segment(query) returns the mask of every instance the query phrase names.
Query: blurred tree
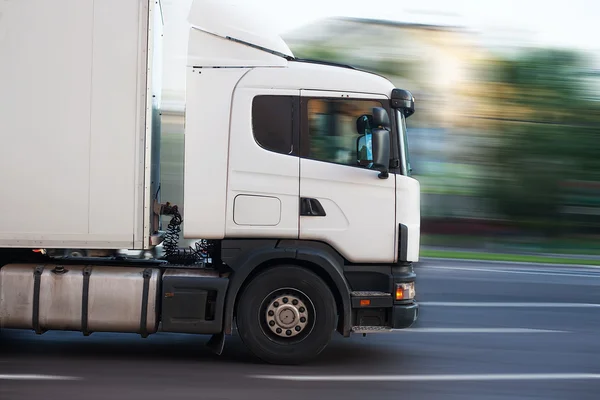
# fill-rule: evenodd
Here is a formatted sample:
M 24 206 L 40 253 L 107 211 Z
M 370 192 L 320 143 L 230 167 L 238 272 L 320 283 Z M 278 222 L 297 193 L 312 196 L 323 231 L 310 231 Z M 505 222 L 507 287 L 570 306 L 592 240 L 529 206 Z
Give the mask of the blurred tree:
M 376 72 L 389 76 L 397 76 L 411 80 L 418 81 L 420 77 L 419 62 L 408 59 L 379 59 L 374 62 L 371 68 Z
M 416 79 L 419 75 L 419 63 L 410 59 L 405 60 L 382 58 L 376 58 L 372 59 L 356 57 L 351 57 L 349 49 L 341 48 L 334 48 L 323 45 L 311 45 L 313 46 L 294 47 L 293 51 L 296 57 L 301 58 L 348 64 L 360 68 L 388 76 L 396 76 L 411 79 Z
M 341 63 L 345 62 L 346 56 L 337 49 L 322 45 L 315 45 L 311 46 L 300 46 L 292 49 L 296 58 L 310 59 L 331 62 Z
M 525 52 L 512 59 L 497 60 L 486 64 L 484 79 L 486 83 L 479 94 L 482 101 L 475 115 L 491 133 L 492 137 L 487 150 L 489 155 L 487 165 L 489 178 L 485 187 L 488 196 L 493 199 L 499 212 L 524 228 L 535 228 L 536 232 L 550 235 L 563 232 L 566 221 L 565 214 L 561 212 L 566 194 L 564 183 L 569 180 L 600 181 L 600 103 L 592 101 L 586 93 L 585 73 L 589 68 L 584 57 L 576 52 L 560 50 L 535 49 Z

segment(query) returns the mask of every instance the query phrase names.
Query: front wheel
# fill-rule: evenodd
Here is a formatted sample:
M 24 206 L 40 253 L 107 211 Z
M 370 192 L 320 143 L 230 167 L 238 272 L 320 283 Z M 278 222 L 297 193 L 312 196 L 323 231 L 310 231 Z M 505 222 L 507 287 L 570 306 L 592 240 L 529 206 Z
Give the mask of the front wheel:
M 257 275 L 242 292 L 237 305 L 237 327 L 242 340 L 252 353 L 264 361 L 276 364 L 300 364 L 318 356 L 328 344 L 334 330 L 337 316 L 334 296 L 326 283 L 315 273 L 297 266 L 276 266 Z

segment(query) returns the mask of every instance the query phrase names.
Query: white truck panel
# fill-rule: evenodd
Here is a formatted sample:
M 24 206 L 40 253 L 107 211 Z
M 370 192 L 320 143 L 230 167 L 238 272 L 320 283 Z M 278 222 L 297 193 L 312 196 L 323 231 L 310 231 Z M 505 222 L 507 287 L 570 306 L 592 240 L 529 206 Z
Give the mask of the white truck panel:
M 396 216 L 398 224 L 404 224 L 407 228 L 407 259 L 404 261 L 419 262 L 421 213 L 420 212 L 420 184 L 416 179 L 406 176 L 396 175 Z M 396 254 L 398 254 L 398 241 L 396 241 Z
M 71 234 L 80 235 L 88 232 L 90 164 L 89 160 L 91 112 L 92 40 L 94 10 L 92 1 L 59 1 L 27 0 L 2 3 L 0 28 L 0 136 L 3 144 L 0 148 L 0 185 L 2 192 L 0 199 L 0 242 L 9 245 L 12 239 L 33 239 L 35 235 Z
M 297 239 L 299 226 L 299 184 L 300 162 L 299 157 L 276 153 L 265 149 L 258 144 L 253 133 L 252 113 L 254 96 L 262 95 L 300 96 L 300 90 L 275 90 L 237 89 L 233 98 L 232 120 L 230 133 L 228 190 L 227 201 L 226 236 L 231 238 L 236 237 L 271 237 Z M 253 201 L 248 201 L 250 195 Z M 253 208 L 247 207 L 251 203 Z
M 386 78 L 373 74 L 348 68 L 342 68 L 325 65 L 291 61 L 286 63 L 287 68 L 256 68 L 246 75 L 238 87 L 243 88 L 270 89 L 274 88 L 281 89 L 296 89 L 346 92 L 372 94 L 388 94 L 394 89 L 394 85 Z
M 153 225 L 153 217 L 154 201 L 160 201 L 161 175 L 160 171 L 162 123 L 161 115 L 162 99 L 163 49 L 163 40 L 164 26 L 161 0 L 149 0 L 147 4 L 143 3 L 142 7 L 148 7 L 147 12 L 141 13 L 141 22 L 144 32 L 147 28 L 147 53 L 141 53 L 145 56 L 140 59 L 141 64 L 140 68 L 146 66 L 148 73 L 138 75 L 138 86 L 145 86 L 145 111 L 144 118 L 140 118 L 138 129 L 145 129 L 145 135 L 138 136 L 137 156 L 136 165 L 141 166 L 137 170 L 140 175 L 136 180 L 135 205 L 143 203 L 144 207 L 143 215 L 134 212 L 134 225 L 137 230 L 134 233 L 134 248 L 151 248 L 151 236 L 159 227 Z M 142 63 L 147 57 L 147 64 Z M 145 15 L 149 15 L 146 21 Z M 144 83 L 142 79 L 147 79 Z
M 253 195 L 237 195 L 233 201 L 233 223 L 239 226 L 260 227 L 265 227 L 277 226 L 281 221 L 281 200 L 276 197 Z
M 141 133 L 136 131 L 140 108 L 144 106 L 139 95 L 138 83 L 145 85 L 145 81 L 138 82 L 137 76 L 140 72 L 138 48 L 140 36 L 139 1 L 104 0 L 94 2 L 93 67 L 91 108 L 92 112 L 90 158 L 90 192 L 89 233 L 116 234 L 126 234 L 133 237 L 134 213 L 140 211 L 140 204 L 134 205 L 136 137 Z
M 392 263 L 395 258 L 395 182 L 393 178 L 379 180 L 377 171 L 357 168 L 305 159 L 301 159 L 300 197 L 316 198 L 327 212 L 327 216 L 322 218 L 306 216 L 300 217 L 300 240 L 325 241 L 338 250 L 347 260 L 357 263 Z
M 0 136 L 3 144 L 0 148 L 0 247 L 48 247 L 133 248 L 141 244 L 144 203 L 148 196 L 135 192 L 144 189 L 144 156 L 146 132 L 145 114 L 148 3 L 138 0 L 8 0 L 0 3 Z
M 184 223 L 183 230 L 185 239 L 223 239 L 225 235 L 225 226 L 227 195 L 230 114 L 234 89 L 242 76 L 248 72 L 248 68 L 187 68 L 186 96 L 184 177 L 184 206 L 183 215 Z

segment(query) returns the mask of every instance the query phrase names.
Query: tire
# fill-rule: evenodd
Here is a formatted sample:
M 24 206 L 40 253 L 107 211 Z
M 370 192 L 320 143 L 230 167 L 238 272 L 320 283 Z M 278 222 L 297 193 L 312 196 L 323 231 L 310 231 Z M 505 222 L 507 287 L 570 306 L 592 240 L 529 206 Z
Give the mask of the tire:
M 337 318 L 335 299 L 327 284 L 315 273 L 300 267 L 287 265 L 274 267 L 260 273 L 248 284 L 239 297 L 236 313 L 237 328 L 243 342 L 254 355 L 267 363 L 292 365 L 304 363 L 317 357 L 327 346 L 334 331 Z M 278 327 L 282 332 L 274 332 Z

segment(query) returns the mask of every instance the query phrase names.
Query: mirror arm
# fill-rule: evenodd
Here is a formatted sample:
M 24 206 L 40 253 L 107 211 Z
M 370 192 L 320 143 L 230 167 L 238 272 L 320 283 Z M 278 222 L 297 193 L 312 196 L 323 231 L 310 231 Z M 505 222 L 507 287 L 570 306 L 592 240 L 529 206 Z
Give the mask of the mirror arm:
M 379 175 L 378 173 L 378 178 L 381 179 L 388 179 L 389 177 L 389 172 L 387 171 L 380 171 Z

